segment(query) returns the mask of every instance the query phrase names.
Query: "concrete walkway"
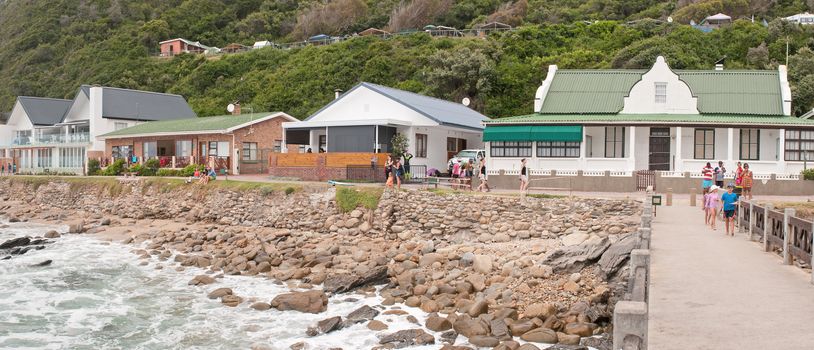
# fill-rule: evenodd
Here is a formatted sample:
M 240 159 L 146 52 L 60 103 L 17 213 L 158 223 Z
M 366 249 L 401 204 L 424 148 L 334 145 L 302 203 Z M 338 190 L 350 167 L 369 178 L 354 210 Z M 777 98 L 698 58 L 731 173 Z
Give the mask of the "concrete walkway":
M 814 288 L 806 271 L 794 266 L 784 266 L 778 255 L 762 252 L 762 245 L 748 241 L 745 235 L 736 233 L 735 237 L 724 236 L 722 224 L 715 232 L 703 224 L 703 215 L 699 207 L 680 206 L 660 207 L 654 220 L 651 247 L 651 275 L 649 319 L 649 349 L 814 349 Z

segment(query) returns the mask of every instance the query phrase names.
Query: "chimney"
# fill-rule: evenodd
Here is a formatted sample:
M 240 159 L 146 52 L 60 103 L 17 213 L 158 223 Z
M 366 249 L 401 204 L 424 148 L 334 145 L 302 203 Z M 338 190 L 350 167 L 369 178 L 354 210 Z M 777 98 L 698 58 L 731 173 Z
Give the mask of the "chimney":
M 338 99 L 339 98 L 343 91 L 340 89 L 335 89 L 334 91 L 335 95 L 335 99 Z
M 718 62 L 715 66 L 715 70 L 718 71 L 723 71 L 724 69 L 724 68 L 723 64 L 719 63 Z
M 233 115 L 237 116 L 241 114 L 241 106 L 239 102 L 235 102 L 237 103 L 234 103 L 234 109 L 232 113 L 232 115 Z

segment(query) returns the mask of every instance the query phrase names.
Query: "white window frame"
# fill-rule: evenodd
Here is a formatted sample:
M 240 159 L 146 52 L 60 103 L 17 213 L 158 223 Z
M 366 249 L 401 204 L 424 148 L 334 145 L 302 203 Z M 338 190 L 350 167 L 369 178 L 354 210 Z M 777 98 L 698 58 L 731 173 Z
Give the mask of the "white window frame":
M 654 84 L 655 96 L 654 102 L 657 104 L 666 104 L 667 100 L 667 83 L 665 82 L 655 82 Z

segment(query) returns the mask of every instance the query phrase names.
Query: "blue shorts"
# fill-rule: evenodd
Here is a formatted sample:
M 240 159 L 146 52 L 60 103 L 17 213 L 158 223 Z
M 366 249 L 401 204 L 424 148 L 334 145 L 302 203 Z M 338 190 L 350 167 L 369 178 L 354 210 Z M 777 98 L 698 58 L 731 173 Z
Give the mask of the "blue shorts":
M 733 209 L 731 210 L 724 210 L 724 213 L 726 218 L 730 218 L 734 217 L 735 213 L 735 210 Z
M 708 188 L 712 186 L 712 180 L 703 180 L 702 184 L 702 188 Z

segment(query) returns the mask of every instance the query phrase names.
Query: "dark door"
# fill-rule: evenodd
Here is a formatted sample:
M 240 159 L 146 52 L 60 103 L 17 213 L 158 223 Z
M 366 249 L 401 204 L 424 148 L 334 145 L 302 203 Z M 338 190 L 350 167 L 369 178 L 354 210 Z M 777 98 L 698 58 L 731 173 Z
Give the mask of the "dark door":
M 670 128 L 651 128 L 650 131 L 649 154 L 649 170 L 653 170 L 670 171 Z

